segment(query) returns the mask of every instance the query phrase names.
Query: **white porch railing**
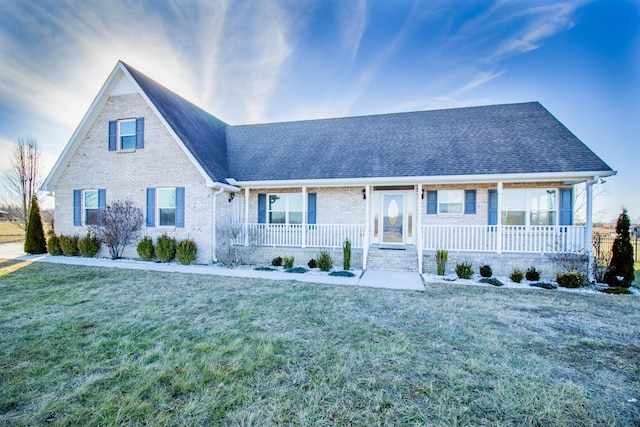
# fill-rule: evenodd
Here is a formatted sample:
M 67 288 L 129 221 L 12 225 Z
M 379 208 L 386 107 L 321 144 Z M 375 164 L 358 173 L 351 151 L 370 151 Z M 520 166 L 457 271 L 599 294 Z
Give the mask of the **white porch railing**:
M 335 248 L 341 247 L 346 239 L 350 240 L 353 248 L 363 248 L 365 224 L 310 224 L 306 225 L 296 224 L 262 224 L 250 223 L 247 228 L 242 224 L 234 242 L 237 246 L 247 244 L 262 246 L 283 246 L 306 247 Z
M 427 250 L 478 251 L 507 252 L 536 253 L 579 252 L 585 249 L 585 228 L 581 226 L 501 226 L 502 237 L 498 239 L 498 227 L 482 225 L 422 225 L 422 231 L 423 249 Z

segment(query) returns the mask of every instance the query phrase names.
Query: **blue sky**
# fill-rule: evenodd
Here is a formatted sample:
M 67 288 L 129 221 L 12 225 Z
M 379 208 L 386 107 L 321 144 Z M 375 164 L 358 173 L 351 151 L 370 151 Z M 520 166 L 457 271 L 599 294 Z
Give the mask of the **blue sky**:
M 200 1 L 54 0 L 40 1 L 0 0 L 0 151 L 7 153 L 17 138 L 31 136 L 38 138 L 48 172 L 119 58 L 230 124 L 240 124 L 359 115 L 516 102 L 539 101 L 618 173 L 597 190 L 595 205 L 596 219 L 613 220 L 624 205 L 632 218 L 640 218 L 640 7 L 640 2 L 611 0 L 581 1 L 433 1 L 300 0 L 278 1 L 204 0 Z M 9 167 L 6 154 L 0 157 L 0 170 Z

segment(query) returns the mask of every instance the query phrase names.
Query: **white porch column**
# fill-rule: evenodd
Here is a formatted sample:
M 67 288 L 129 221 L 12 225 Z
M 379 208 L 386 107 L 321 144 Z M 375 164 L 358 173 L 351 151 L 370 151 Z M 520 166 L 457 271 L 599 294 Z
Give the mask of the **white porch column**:
M 423 270 L 423 248 L 422 225 L 422 196 L 423 192 L 422 185 L 420 184 L 416 186 L 416 205 L 417 221 L 416 242 L 418 257 L 418 271 L 420 275 Z
M 497 186 L 497 196 L 498 200 L 497 207 L 497 243 L 496 252 L 501 255 L 502 251 L 502 242 L 503 238 L 502 227 L 502 214 L 501 216 L 502 208 L 502 197 L 503 183 L 498 181 Z
M 303 204 L 303 213 L 302 236 L 301 235 L 302 242 L 302 248 L 306 248 L 307 233 L 308 229 L 307 225 L 308 221 L 308 211 L 307 190 L 306 186 L 303 186 L 301 192 L 302 190 Z
M 363 260 L 362 262 L 363 270 L 365 270 L 367 261 L 368 253 L 370 242 L 371 204 L 371 198 L 370 185 L 366 185 L 365 190 L 365 198 L 366 196 L 365 205 L 365 226 L 363 244 Z
M 245 232 L 244 245 L 247 246 L 249 245 L 249 232 L 248 228 L 249 208 L 249 197 L 250 193 L 249 188 L 245 188 L 244 191 L 245 206 L 244 211 L 244 230 Z
M 598 181 L 598 177 L 594 177 L 594 179 L 586 182 L 586 219 L 584 240 L 585 244 L 585 253 L 588 259 L 588 280 L 591 282 L 595 282 L 595 261 L 592 252 L 592 225 L 593 203 L 593 184 Z

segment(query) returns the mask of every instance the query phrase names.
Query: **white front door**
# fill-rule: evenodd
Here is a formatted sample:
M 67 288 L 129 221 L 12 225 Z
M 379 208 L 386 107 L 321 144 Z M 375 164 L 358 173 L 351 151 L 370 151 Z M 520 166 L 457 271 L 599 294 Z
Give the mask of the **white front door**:
M 405 198 L 403 193 L 386 193 L 382 195 L 382 243 L 401 244 L 405 244 Z

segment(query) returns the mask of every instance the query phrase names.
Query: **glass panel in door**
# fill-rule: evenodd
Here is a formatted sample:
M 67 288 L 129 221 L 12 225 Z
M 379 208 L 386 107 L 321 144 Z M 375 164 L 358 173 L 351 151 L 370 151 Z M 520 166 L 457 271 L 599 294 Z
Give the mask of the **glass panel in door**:
M 404 215 L 404 194 L 383 194 L 383 243 L 404 243 L 403 231 Z

